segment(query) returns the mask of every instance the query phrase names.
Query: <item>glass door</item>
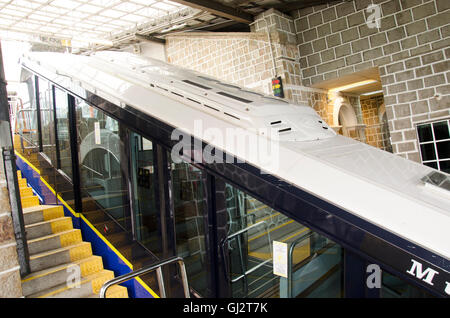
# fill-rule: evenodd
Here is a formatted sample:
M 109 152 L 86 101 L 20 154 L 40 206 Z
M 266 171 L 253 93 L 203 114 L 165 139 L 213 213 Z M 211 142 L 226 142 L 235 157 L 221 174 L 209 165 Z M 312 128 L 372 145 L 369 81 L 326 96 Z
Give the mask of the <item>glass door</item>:
M 138 241 L 153 253 L 160 258 L 162 257 L 161 222 L 160 210 L 158 209 L 157 194 L 157 177 L 155 169 L 155 153 L 152 142 L 136 133 L 130 131 L 131 161 L 131 171 L 133 183 L 134 225 L 134 238 Z

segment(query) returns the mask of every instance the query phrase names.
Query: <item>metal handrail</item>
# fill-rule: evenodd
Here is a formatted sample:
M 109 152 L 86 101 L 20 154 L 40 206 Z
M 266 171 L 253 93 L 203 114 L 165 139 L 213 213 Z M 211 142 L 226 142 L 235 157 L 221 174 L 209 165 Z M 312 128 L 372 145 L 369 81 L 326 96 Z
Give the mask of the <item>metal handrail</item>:
M 146 274 L 155 270 L 157 271 L 158 283 L 160 291 L 161 298 L 166 298 L 166 294 L 161 267 L 169 264 L 176 263 L 179 265 L 181 273 L 184 292 L 186 298 L 190 298 L 189 289 L 186 271 L 184 261 L 182 257 L 175 257 L 169 258 L 155 264 L 150 265 L 129 273 L 122 275 L 108 281 L 103 284 L 100 290 L 100 298 L 106 298 L 106 293 L 107 289 L 114 285 L 122 283 L 139 276 Z
M 295 246 L 306 239 L 310 237 L 315 233 L 311 231 L 309 231 L 291 243 L 288 254 L 288 271 L 287 278 L 288 282 L 287 291 L 287 296 L 288 298 L 292 298 L 292 261 L 293 261 L 292 256 Z

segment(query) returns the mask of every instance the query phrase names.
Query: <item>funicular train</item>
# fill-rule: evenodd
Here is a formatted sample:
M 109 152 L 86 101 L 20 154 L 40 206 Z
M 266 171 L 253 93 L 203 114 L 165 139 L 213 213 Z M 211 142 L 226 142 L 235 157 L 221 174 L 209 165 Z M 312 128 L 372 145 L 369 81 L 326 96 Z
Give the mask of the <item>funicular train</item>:
M 97 253 L 108 260 L 107 265 L 119 275 L 131 271 L 113 260 L 112 254 L 119 253 L 137 269 L 174 256 L 180 257 L 185 264 L 190 297 L 448 297 L 450 293 L 450 247 L 448 233 L 450 226 L 450 175 L 336 134 L 309 106 L 288 104 L 285 100 L 264 95 L 159 61 L 121 52 L 99 52 L 89 56 L 54 53 L 31 53 L 21 59 L 22 77 L 28 101 L 26 108 L 16 119 L 21 128 L 15 133 L 21 144 L 16 150 L 24 157 L 36 154 L 57 196 L 45 191 L 40 193 L 42 201 L 51 204 L 59 200 L 84 217 L 79 223 L 90 222 L 114 250 L 97 247 Z M 175 268 L 166 268 L 164 280 L 168 297 L 183 297 L 179 274 Z M 158 285 L 154 278 L 130 286 L 135 297 L 158 296 Z M 369 279 L 373 268 L 380 268 L 379 286 L 372 286 Z M 100 238 L 87 233 L 94 243 Z

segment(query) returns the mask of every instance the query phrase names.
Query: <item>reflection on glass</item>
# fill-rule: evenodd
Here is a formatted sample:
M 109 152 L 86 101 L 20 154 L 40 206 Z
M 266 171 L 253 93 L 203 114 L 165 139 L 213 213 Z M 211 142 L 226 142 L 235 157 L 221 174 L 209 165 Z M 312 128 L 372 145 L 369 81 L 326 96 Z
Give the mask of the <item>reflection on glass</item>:
M 72 161 L 70 143 L 69 129 L 68 104 L 68 97 L 66 93 L 55 87 L 55 101 L 56 119 L 58 146 L 60 157 L 60 168 L 68 177 L 72 178 Z
M 226 243 L 229 259 L 229 268 L 228 273 L 233 297 L 289 297 L 341 297 L 341 277 L 342 273 L 341 262 L 341 248 L 333 242 L 311 231 L 297 222 L 274 210 L 243 192 L 228 184 L 226 184 L 226 193 L 228 220 L 228 239 Z M 273 252 L 273 245 L 274 241 L 284 243 L 289 247 L 293 244 L 292 255 L 292 288 L 288 290 L 288 280 L 284 277 L 274 275 Z
M 449 125 L 448 125 L 447 121 L 445 121 L 441 122 L 433 123 L 433 125 L 435 140 L 438 140 L 449 139 L 450 137 Z
M 420 143 L 421 142 L 425 142 L 432 141 L 433 139 L 433 135 L 432 131 L 431 126 L 430 124 L 424 124 L 426 125 L 421 125 L 417 126 L 417 129 Z
M 28 144 L 23 146 L 33 146 L 38 147 L 39 140 L 38 139 L 37 109 L 36 97 L 35 90 L 35 77 L 30 73 L 24 83 L 28 92 L 28 101 L 24 101 L 22 109 L 18 109 L 16 116 L 16 126 L 19 133 Z
M 119 224 L 122 228 L 131 229 L 130 217 L 126 217 L 125 211 L 129 208 L 126 183 L 121 172 L 121 139 L 119 135 L 119 123 L 105 114 L 101 111 L 90 106 L 80 99 L 76 99 L 76 111 L 79 151 L 80 177 L 83 200 L 83 212 L 87 212 L 100 209 L 114 219 L 115 223 L 105 224 L 102 230 L 105 234 L 113 232 L 117 229 L 116 224 Z
M 51 86 L 49 82 L 40 78 L 38 83 L 39 89 L 39 100 L 41 120 L 41 124 L 42 146 L 44 153 L 54 166 L 56 166 L 56 146 L 55 141 L 54 118 L 54 114 L 52 96 L 52 91 Z
M 136 239 L 140 242 L 156 255 L 161 257 L 162 251 L 160 226 L 160 214 L 156 204 L 156 191 L 155 186 L 157 183 L 154 164 L 154 155 L 152 142 L 135 133 L 131 133 L 131 156 L 133 180 L 135 209 Z
M 207 287 L 210 285 L 208 281 L 210 267 L 208 263 L 205 241 L 206 213 L 207 215 L 206 200 L 206 176 L 204 172 L 176 157 L 172 157 L 169 152 L 168 157 L 172 167 L 172 185 L 173 205 L 175 216 L 176 250 L 177 255 L 183 257 L 186 267 L 187 274 L 190 286 L 204 297 L 208 296 Z M 182 161 L 178 163 L 172 161 Z
M 421 289 L 409 284 L 397 277 L 383 270 L 382 275 L 382 283 L 380 297 L 383 298 L 434 298 L 434 296 Z
M 434 144 L 433 143 L 429 143 L 427 144 L 423 144 L 419 147 L 421 147 L 422 159 L 423 161 L 434 160 L 436 159 L 435 148 Z
M 444 141 L 440 142 L 437 142 L 436 145 L 437 150 L 439 159 L 446 159 L 450 158 L 450 141 Z

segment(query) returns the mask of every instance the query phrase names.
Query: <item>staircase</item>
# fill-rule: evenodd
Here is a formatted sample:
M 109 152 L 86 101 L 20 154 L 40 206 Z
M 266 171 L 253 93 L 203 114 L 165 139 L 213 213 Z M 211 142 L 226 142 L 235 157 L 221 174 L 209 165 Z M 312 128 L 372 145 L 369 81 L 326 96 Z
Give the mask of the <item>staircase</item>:
M 101 287 L 107 281 L 114 278 L 114 273 L 103 268 L 102 258 L 92 254 L 91 243 L 82 241 L 81 230 L 73 228 L 71 217 L 65 217 L 62 205 L 40 205 L 38 197 L 34 195 L 31 188 L 27 186 L 27 180 L 23 178 L 19 170 L 18 175 L 23 214 L 30 258 L 31 273 L 22 279 L 22 289 L 24 297 L 33 298 L 97 298 Z M 126 287 L 115 285 L 108 289 L 106 298 L 128 298 L 128 293 Z

